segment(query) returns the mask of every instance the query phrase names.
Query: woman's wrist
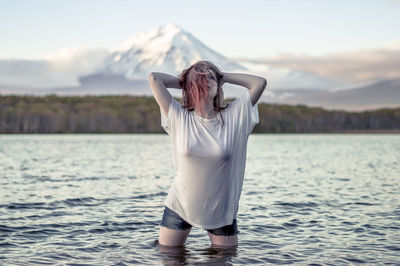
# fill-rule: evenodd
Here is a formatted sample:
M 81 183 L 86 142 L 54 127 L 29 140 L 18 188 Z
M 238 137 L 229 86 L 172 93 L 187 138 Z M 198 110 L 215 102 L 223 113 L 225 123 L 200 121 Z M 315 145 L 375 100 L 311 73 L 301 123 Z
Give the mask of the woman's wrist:
M 241 73 L 224 73 L 223 78 L 224 83 L 229 83 L 245 87 L 249 89 L 253 87 L 257 86 L 265 79 L 261 77 L 249 74 Z
M 161 80 L 163 84 L 164 84 L 166 88 L 171 88 L 182 89 L 180 86 L 179 81 L 179 77 L 174 76 L 166 73 L 160 72 L 152 72 L 151 74 L 154 79 Z
M 224 79 L 225 75 L 225 72 L 221 72 L 222 76 L 219 81 L 220 83 L 221 88 L 225 82 L 226 84 L 226 80 Z

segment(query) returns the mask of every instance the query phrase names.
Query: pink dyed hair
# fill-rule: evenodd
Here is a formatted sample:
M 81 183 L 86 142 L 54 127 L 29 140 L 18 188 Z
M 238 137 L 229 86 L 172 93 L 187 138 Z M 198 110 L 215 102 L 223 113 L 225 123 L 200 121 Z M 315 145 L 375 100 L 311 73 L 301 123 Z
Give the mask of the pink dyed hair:
M 213 106 L 215 111 L 219 112 L 222 120 L 221 110 L 227 108 L 220 106 L 220 97 L 222 97 L 219 93 L 222 89 L 220 82 L 220 80 L 223 76 L 222 72 L 214 64 L 210 62 L 205 60 L 201 60 L 193 64 L 189 67 L 183 70 L 179 77 L 179 81 L 180 85 L 183 89 L 182 91 L 184 107 L 190 111 L 193 111 L 195 106 L 197 106 L 201 100 L 207 98 L 208 88 L 207 76 L 217 81 L 218 86 L 217 90 L 217 94 L 213 100 Z M 211 71 L 214 75 L 209 76 Z

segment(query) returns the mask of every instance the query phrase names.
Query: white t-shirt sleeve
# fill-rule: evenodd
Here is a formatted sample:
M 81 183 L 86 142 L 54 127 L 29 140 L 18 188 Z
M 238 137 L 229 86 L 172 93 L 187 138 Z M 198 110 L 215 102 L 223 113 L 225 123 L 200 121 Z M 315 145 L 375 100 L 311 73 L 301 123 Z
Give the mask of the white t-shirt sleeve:
M 168 116 L 165 116 L 164 112 L 162 111 L 160 106 L 161 120 L 161 125 L 168 134 L 168 136 L 172 134 L 177 122 L 180 118 L 182 110 L 182 107 L 180 103 L 176 101 L 172 96 L 168 112 Z
M 252 131 L 255 125 L 259 123 L 258 103 L 253 106 L 251 100 L 250 95 L 247 89 L 244 94 L 239 98 L 233 101 L 231 106 L 234 119 L 239 119 L 239 127 L 245 135 L 249 135 Z

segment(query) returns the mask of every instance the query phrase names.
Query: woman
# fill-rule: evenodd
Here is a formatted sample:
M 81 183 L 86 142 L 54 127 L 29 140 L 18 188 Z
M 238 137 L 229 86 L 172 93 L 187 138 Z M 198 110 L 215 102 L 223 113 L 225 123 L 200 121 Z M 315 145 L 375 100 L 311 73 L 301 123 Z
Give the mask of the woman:
M 212 246 L 238 246 L 236 215 L 238 211 L 238 204 L 243 182 L 246 158 L 247 140 L 254 126 L 259 122 L 257 102 L 265 89 L 267 82 L 264 78 L 252 75 L 239 73 L 222 73 L 211 61 L 199 61 L 183 71 L 178 77 L 158 72 L 149 73 L 148 79 L 153 94 L 160 107 L 161 119 L 161 125 L 170 136 L 173 149 L 174 165 L 177 171 L 165 202 L 165 207 L 160 227 L 159 244 L 163 246 L 180 246 L 184 244 L 193 225 L 207 230 Z M 223 92 L 222 87 L 225 82 L 240 85 L 247 88 L 246 93 L 223 108 Z M 183 101 L 183 106 L 172 97 L 166 88 L 175 88 L 182 89 Z

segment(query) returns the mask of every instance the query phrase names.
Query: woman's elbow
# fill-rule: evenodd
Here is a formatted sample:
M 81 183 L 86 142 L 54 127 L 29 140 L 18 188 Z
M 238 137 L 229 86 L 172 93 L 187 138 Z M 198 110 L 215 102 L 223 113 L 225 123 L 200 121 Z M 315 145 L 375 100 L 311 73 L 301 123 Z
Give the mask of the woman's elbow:
M 264 78 L 263 77 L 263 81 L 262 85 L 264 89 L 266 88 L 267 84 L 267 80 Z
M 155 78 L 155 72 L 150 72 L 148 76 L 148 80 L 151 80 Z
M 162 73 L 158 72 L 150 72 L 148 76 L 150 78 L 155 79 L 160 78 L 161 75 L 160 74 Z
M 267 80 L 265 78 L 261 78 L 261 81 L 259 86 L 260 90 L 264 91 L 265 87 L 266 89 L 267 84 Z

